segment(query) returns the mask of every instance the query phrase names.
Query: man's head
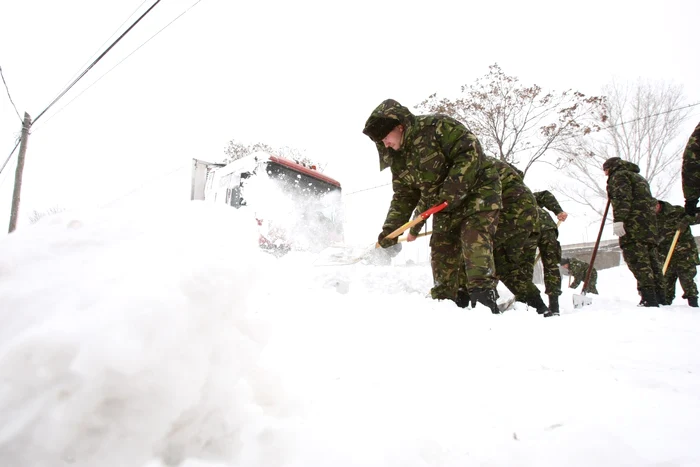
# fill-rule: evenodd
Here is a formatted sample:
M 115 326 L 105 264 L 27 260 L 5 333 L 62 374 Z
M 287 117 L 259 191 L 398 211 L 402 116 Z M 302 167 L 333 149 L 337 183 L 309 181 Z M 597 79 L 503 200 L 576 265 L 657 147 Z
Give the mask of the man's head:
M 395 150 L 399 150 L 401 146 L 401 140 L 404 128 L 397 119 L 384 117 L 379 118 L 371 119 L 365 127 L 363 133 L 369 137 L 374 143 L 383 143 L 385 147 L 389 147 Z
M 568 269 L 568 268 L 570 264 L 570 259 L 568 258 L 562 258 L 560 264 L 563 268 Z
M 620 157 L 613 157 L 606 160 L 603 165 L 603 169 L 606 175 L 609 175 L 609 171 L 614 167 L 616 166 L 618 162 L 622 160 Z

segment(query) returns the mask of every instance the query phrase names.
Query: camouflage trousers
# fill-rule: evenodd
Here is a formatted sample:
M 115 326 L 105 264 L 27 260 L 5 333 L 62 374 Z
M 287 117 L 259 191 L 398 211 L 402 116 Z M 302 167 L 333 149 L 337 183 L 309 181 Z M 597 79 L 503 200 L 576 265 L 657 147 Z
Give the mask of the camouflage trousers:
M 676 282 L 679 281 L 683 291 L 684 292 L 682 298 L 686 299 L 690 297 L 698 297 L 698 289 L 695 280 L 697 272 L 697 267 L 694 263 L 688 264 L 674 264 L 672 260 L 666 273 L 665 278 L 665 296 L 667 303 L 671 303 L 675 297 L 676 286 Z
M 649 243 L 629 241 L 625 241 L 625 235 L 619 239 L 619 245 L 622 251 L 623 257 L 628 267 L 636 279 L 638 292 L 644 289 L 660 291 L 664 290 L 664 283 L 662 273 L 662 267 L 658 256 L 657 245 Z
M 515 295 L 516 301 L 527 302 L 529 297 L 537 296 L 541 293 L 532 280 L 533 276 L 535 255 L 539 236 L 539 232 L 525 231 L 521 230 L 504 240 L 499 241 L 498 234 L 494 254 L 497 278 Z
M 561 246 L 558 240 L 558 231 L 554 229 L 549 229 L 541 231 L 537 245 L 538 246 L 543 267 L 543 275 L 546 295 L 561 295 L 561 275 L 559 267 L 562 253 Z
M 495 289 L 497 284 L 493 252 L 493 245 L 499 214 L 498 210 L 475 213 L 445 232 L 434 232 L 430 240 L 431 252 L 431 264 L 433 275 L 434 285 L 430 292 L 433 299 L 456 299 L 460 285 L 470 291 L 476 289 Z

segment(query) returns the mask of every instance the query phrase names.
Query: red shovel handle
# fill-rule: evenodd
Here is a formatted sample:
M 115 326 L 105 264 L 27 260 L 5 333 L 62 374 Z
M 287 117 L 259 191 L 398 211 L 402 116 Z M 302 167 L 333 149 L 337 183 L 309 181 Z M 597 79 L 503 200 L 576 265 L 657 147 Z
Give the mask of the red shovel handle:
M 420 214 L 419 213 L 419 217 L 423 220 L 427 219 L 429 217 L 433 214 L 438 212 L 442 210 L 448 206 L 448 203 L 449 202 L 445 201 L 442 203 L 432 207 Z
M 428 209 L 412 220 L 406 223 L 385 237 L 391 239 L 397 237 L 410 228 L 419 223 L 425 220 L 433 214 L 438 212 L 442 210 L 447 207 L 448 203 L 449 202 L 445 201 Z M 379 245 L 377 242 L 377 248 Z

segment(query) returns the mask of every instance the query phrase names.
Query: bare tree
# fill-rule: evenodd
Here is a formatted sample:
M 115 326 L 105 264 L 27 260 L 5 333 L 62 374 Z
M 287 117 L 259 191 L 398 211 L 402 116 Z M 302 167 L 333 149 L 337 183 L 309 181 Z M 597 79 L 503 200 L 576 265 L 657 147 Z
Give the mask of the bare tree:
M 453 100 L 432 95 L 416 106 L 420 110 L 449 115 L 463 122 L 479 139 L 486 153 L 514 164 L 520 164 L 520 158 L 525 159 L 524 173 L 537 161 L 558 165 L 560 161 L 558 150 L 566 145 L 562 141 L 578 136 L 583 136 L 599 131 L 606 120 L 604 98 L 596 96 L 587 97 L 578 91 L 546 92 L 538 85 L 523 86 L 516 77 L 505 75 L 498 64 L 489 66 L 489 72 L 471 85 L 461 87 L 462 96 Z
M 608 158 L 617 156 L 634 163 L 640 167 L 640 173 L 648 180 L 653 195 L 658 198 L 665 198 L 673 184 L 677 181 L 680 173 L 681 152 L 686 141 L 678 141 L 681 126 L 688 116 L 689 111 L 686 105 L 682 86 L 658 82 L 639 80 L 635 84 L 613 82 L 603 88 L 607 98 L 607 112 L 610 124 L 591 141 L 576 140 L 572 142 L 567 150 L 568 156 L 563 172 L 576 183 L 556 186 L 555 190 L 578 203 L 589 207 L 601 215 L 607 198 L 605 177 L 602 171 L 602 164 Z

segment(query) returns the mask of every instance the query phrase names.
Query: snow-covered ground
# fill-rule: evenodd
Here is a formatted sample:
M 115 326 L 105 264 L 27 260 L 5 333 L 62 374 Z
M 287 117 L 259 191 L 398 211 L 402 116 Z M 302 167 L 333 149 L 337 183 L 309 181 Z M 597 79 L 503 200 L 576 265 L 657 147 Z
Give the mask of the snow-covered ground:
M 562 295 L 562 317 L 545 319 L 521 304 L 497 317 L 479 304 L 473 311 L 425 298 L 432 281 L 426 265 L 317 267 L 313 256 L 293 252 L 279 260 L 258 250 L 253 215 L 225 207 L 195 202 L 167 206 L 60 213 L 0 239 L 0 465 L 10 467 L 152 467 L 164 465 L 207 466 L 396 466 L 700 466 L 700 314 L 678 296 L 671 307 L 640 309 L 633 279 L 626 266 L 599 271 L 598 290 L 591 306 L 574 311 L 570 288 Z

